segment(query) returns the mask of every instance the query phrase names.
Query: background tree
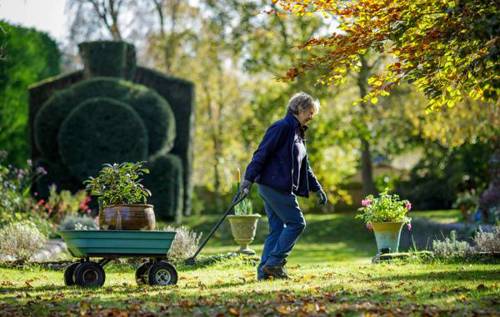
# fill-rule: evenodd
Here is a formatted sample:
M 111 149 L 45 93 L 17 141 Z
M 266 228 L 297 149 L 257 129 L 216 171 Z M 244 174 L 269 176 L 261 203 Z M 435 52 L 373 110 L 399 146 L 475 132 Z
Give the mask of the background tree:
M 292 78 L 310 68 L 320 68 L 326 70 L 323 81 L 338 82 L 347 69 L 359 68 L 360 55 L 371 49 L 378 52 L 384 52 L 393 58 L 384 71 L 371 78 L 370 83 L 372 89 L 367 98 L 385 93 L 403 80 L 410 81 L 429 98 L 429 107 L 453 106 L 467 96 L 477 100 L 497 103 L 500 82 L 498 78 L 499 12 L 499 4 L 495 1 L 474 1 L 470 0 L 450 1 L 434 1 L 428 0 L 406 1 L 375 0 L 339 1 L 299 1 L 282 0 L 277 1 L 283 8 L 301 15 L 314 12 L 333 16 L 341 22 L 337 31 L 331 35 L 311 39 L 304 44 L 303 48 L 328 47 L 311 55 L 288 73 L 288 77 Z
M 28 85 L 59 73 L 60 65 L 60 54 L 56 42 L 45 33 L 37 31 L 31 28 L 26 28 L 10 24 L 4 21 L 0 21 L 0 41 L 2 48 L 0 64 L 0 148 L 8 152 L 7 162 L 19 166 L 25 166 L 29 153 L 27 124 L 28 116 Z

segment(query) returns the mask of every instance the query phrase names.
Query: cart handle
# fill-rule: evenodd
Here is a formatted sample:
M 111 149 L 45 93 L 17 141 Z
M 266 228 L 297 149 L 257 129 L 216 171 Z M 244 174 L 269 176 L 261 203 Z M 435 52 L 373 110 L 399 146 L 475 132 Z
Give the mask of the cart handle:
M 238 191 L 234 197 L 233 197 L 231 205 L 229 206 L 223 215 L 209 233 L 193 256 L 187 259 L 185 262 L 188 265 L 194 265 L 196 256 L 199 254 L 209 240 L 220 226 L 227 216 L 228 215 L 232 212 L 234 207 L 242 201 L 248 196 L 248 192 L 246 192 Z

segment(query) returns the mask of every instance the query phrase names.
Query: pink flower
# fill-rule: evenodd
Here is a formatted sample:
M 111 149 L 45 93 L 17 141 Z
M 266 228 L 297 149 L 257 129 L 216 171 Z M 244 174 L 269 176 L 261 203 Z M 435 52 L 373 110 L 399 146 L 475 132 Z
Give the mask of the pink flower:
M 410 232 L 412 230 L 412 226 L 411 223 L 409 223 L 408 222 L 407 227 Z
M 367 206 L 371 205 L 372 201 L 373 200 L 367 199 L 363 199 L 361 203 L 363 207 L 367 207 Z
M 408 211 L 411 210 L 412 206 L 410 202 L 408 201 L 405 202 L 405 207 Z
M 366 226 L 367 229 L 371 231 L 373 231 L 373 227 L 371 223 L 367 223 Z

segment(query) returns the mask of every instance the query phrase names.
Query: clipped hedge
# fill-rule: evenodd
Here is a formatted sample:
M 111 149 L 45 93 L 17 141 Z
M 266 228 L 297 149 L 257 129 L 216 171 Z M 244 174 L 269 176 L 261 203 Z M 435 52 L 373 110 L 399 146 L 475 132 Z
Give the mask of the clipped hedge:
M 149 200 L 155 207 L 155 211 L 156 217 L 162 220 L 169 221 L 175 220 L 180 223 L 183 212 L 183 193 L 184 189 L 182 175 L 182 163 L 179 157 L 171 154 L 167 154 L 158 157 L 154 160 L 148 163 L 148 167 L 151 173 L 145 177 L 144 182 L 145 186 L 151 189 L 152 195 Z
M 130 106 L 112 99 L 103 97 L 90 99 L 82 103 L 70 113 L 63 123 L 58 136 L 59 150 L 62 160 L 74 176 L 83 181 L 90 176 L 95 176 L 105 163 L 123 162 L 128 161 L 132 162 L 145 160 L 148 153 L 147 149 L 148 139 L 146 129 L 140 117 Z
M 166 153 L 172 148 L 175 137 L 175 120 L 174 115 L 168 103 L 160 96 L 153 91 L 143 86 L 112 78 L 97 77 L 78 83 L 67 89 L 54 94 L 42 107 L 35 118 L 34 127 L 34 137 L 37 148 L 46 158 L 56 158 L 59 151 L 57 136 L 62 122 L 76 106 L 90 99 L 97 97 L 107 97 L 131 105 L 138 113 L 147 129 L 149 140 L 148 147 L 151 155 L 161 152 Z
M 148 149 L 151 156 L 161 153 L 165 154 L 173 148 L 176 135 L 176 124 L 174 115 L 168 102 L 155 92 L 152 90 L 146 88 L 142 89 L 135 89 L 131 91 L 130 104 L 142 119 L 148 131 L 149 143 Z
M 194 134 L 193 130 L 194 112 L 194 86 L 192 82 L 168 76 L 154 70 L 142 67 L 137 67 L 134 82 L 144 85 L 158 92 L 158 94 L 167 100 L 171 107 L 176 120 L 176 137 L 174 147 L 170 153 L 179 156 L 183 164 L 184 198 L 184 208 L 185 215 L 189 215 L 191 210 L 192 186 L 191 178 L 192 172 L 193 157 L 192 139 Z
M 83 42 L 79 44 L 79 50 L 84 66 L 85 77 L 88 78 L 98 76 L 117 77 L 124 78 L 126 74 L 127 58 L 128 57 L 127 50 L 128 46 L 127 43 L 120 41 L 94 41 L 92 42 Z
M 48 173 L 37 178 L 33 188 L 35 195 L 37 199 L 43 198 L 45 199 L 49 197 L 49 187 L 54 184 L 59 189 L 63 188 L 74 192 L 80 189 L 79 181 L 71 175 L 70 171 L 60 162 L 56 162 L 42 158 L 40 158 L 34 162 L 34 168 L 42 167 Z

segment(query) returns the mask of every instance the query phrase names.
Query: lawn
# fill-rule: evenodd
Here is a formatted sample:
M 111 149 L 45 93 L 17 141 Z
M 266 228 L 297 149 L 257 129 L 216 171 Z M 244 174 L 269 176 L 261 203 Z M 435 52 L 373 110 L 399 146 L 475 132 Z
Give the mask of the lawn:
M 395 263 L 371 264 L 370 260 L 376 250 L 372 236 L 349 214 L 307 215 L 308 227 L 289 260 L 289 270 L 292 280 L 256 282 L 255 277 L 256 258 L 234 257 L 209 266 L 188 267 L 178 264 L 179 284 L 173 287 L 163 287 L 137 286 L 134 280 L 134 265 L 123 263 L 106 266 L 106 283 L 102 289 L 84 289 L 64 286 L 62 272 L 37 266 L 26 267 L 22 269 L 0 268 L 0 315 L 30 315 L 37 316 L 60 315 L 145 316 L 156 315 L 196 316 L 329 315 L 449 315 L 500 315 L 499 302 L 500 264 Z M 206 256 L 235 250 L 226 224 L 202 253 Z M 190 219 L 190 225 L 206 232 L 217 217 L 206 216 Z M 265 234 L 265 226 L 261 226 L 254 245 L 257 252 Z

